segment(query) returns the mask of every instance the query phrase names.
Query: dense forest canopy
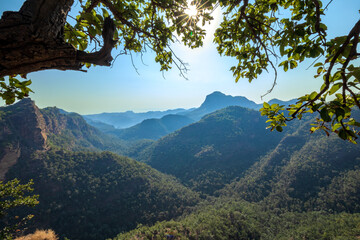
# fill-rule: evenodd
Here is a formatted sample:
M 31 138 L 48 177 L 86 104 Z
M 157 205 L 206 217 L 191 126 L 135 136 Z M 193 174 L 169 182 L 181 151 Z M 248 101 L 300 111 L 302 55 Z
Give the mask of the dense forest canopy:
M 354 25 L 348 35 L 330 38 L 327 33 L 327 26 L 321 21 L 332 1 L 310 0 L 209 0 L 181 1 L 145 0 L 138 1 L 100 0 L 58 0 L 26 0 L 18 12 L 4 12 L 0 22 L 0 57 L 1 61 L 0 70 L 1 97 L 9 104 L 28 95 L 30 91 L 31 80 L 22 81 L 14 76 L 19 75 L 25 78 L 27 73 L 47 69 L 74 70 L 83 70 L 83 66 L 89 67 L 95 65 L 109 66 L 113 60 L 112 51 L 115 47 L 120 54 L 144 53 L 150 49 L 156 54 L 155 61 L 159 63 L 163 72 L 175 65 L 183 75 L 188 69 L 171 48 L 172 43 L 179 40 L 192 49 L 202 46 L 205 33 L 204 24 L 213 20 L 211 13 L 218 7 L 222 8 L 223 19 L 215 34 L 214 40 L 219 54 L 232 57 L 238 60 L 237 65 L 230 68 L 237 82 L 241 77 L 253 81 L 264 71 L 274 70 L 274 88 L 279 67 L 286 71 L 295 68 L 306 59 L 314 59 L 313 67 L 317 68 L 317 81 L 323 81 L 322 88 L 298 98 L 298 103 L 290 106 L 284 114 L 285 107 L 277 104 L 270 105 L 265 103 L 261 110 L 269 119 L 269 128 L 281 131 L 288 121 L 301 117 L 306 113 L 317 113 L 319 116 L 310 131 L 323 130 L 327 133 L 336 132 L 340 138 L 355 142 L 360 132 L 355 128 L 360 126 L 359 120 L 352 117 L 352 110 L 360 108 L 359 84 L 360 76 L 360 68 L 357 64 L 360 27 L 360 20 L 354 21 Z M 74 4 L 80 4 L 81 10 L 76 18 L 70 20 L 67 16 Z

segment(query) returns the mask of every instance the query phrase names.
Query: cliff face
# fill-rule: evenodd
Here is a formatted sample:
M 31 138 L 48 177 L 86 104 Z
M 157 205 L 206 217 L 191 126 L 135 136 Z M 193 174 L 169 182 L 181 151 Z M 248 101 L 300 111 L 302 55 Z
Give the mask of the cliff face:
M 21 155 L 38 150 L 43 150 L 47 148 L 46 124 L 43 116 L 38 108 L 31 99 L 23 99 L 22 101 L 10 106 L 0 108 L 0 180 L 4 180 L 9 169 L 17 163 Z
M 43 109 L 39 109 L 31 99 L 26 98 L 11 106 L 0 108 L 0 147 L 3 153 L 5 148 L 10 146 L 13 148 L 18 145 L 22 148 L 26 147 L 35 150 L 44 150 L 48 148 L 49 142 L 49 137 L 54 136 L 59 136 L 66 130 L 73 130 L 79 132 L 89 132 L 89 127 L 80 115 L 74 114 L 65 115 L 60 113 L 59 109 L 52 107 Z
M 47 108 L 41 109 L 40 111 L 45 121 L 45 132 L 48 134 L 57 134 L 57 135 L 61 134 L 66 130 L 73 130 L 84 133 L 91 131 L 93 131 L 94 128 L 87 124 L 85 120 L 81 117 L 81 115 L 74 113 L 62 114 L 58 108 L 54 107 L 49 107 Z
M 58 109 L 56 108 L 48 108 L 40 110 L 45 121 L 45 132 L 48 133 L 60 134 L 66 127 L 66 116 L 62 114 L 60 114 Z
M 16 164 L 20 156 L 20 148 L 7 148 L 5 149 L 4 149 L 2 158 L 0 158 L 0 181 L 6 180 L 5 179 L 6 174 L 10 168 Z
M 51 107 L 39 109 L 31 99 L 24 99 L 13 105 L 0 108 L 0 159 L 7 153 L 9 149 L 16 149 L 20 148 L 22 155 L 26 152 L 31 153 L 37 150 L 47 150 L 51 148 L 61 148 L 74 151 L 83 150 L 108 150 L 120 152 L 125 146 L 121 140 L 110 137 L 91 126 L 87 124 L 80 114 L 72 113 L 64 113 L 59 109 L 55 107 Z
M 43 116 L 38 108 L 35 104 L 31 99 L 23 99 L 23 100 L 11 106 L 0 108 L 1 115 L 0 124 L 0 145 L 4 147 L 16 144 L 22 147 L 26 146 L 27 147 L 39 150 L 46 148 L 46 142 L 47 138 L 46 131 L 46 124 Z
M 50 149 L 52 145 L 51 142 L 55 138 L 64 138 L 67 145 L 75 145 L 72 139 L 84 139 L 82 135 L 89 130 L 85 127 L 89 127 L 80 115 L 72 114 L 76 116 L 65 115 L 60 113 L 59 109 L 53 108 L 39 109 L 31 99 L 26 98 L 10 106 L 0 108 L 0 180 L 4 180 L 9 169 L 17 163 L 20 158 L 25 159 L 30 158 L 31 154 L 36 151 L 42 151 Z M 78 136 L 63 137 L 70 131 L 78 132 Z

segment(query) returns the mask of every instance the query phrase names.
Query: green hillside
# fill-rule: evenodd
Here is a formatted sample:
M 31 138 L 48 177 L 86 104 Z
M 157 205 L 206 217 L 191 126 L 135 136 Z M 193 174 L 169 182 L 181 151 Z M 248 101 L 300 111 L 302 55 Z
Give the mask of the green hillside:
M 198 195 L 178 183 L 175 179 L 160 173 L 146 165 L 125 157 L 121 157 L 108 152 L 99 153 L 81 152 L 59 151 L 36 152 L 30 157 L 21 157 L 16 164 L 8 171 L 7 179 L 19 178 L 23 181 L 34 179 L 34 193 L 39 194 L 40 203 L 34 210 L 35 218 L 31 221 L 30 230 L 51 228 L 62 237 L 66 236 L 71 239 L 102 239 L 113 237 L 120 232 L 131 230 L 140 223 L 149 224 L 179 216 L 190 206 L 195 205 L 198 201 Z
M 190 240 L 196 239 L 203 240 L 227 240 L 231 239 L 242 240 L 287 240 L 291 239 L 298 240 L 327 240 L 332 239 L 355 240 L 359 239 L 360 233 L 360 214 L 351 214 L 347 213 L 333 214 L 322 212 L 288 212 L 277 214 L 271 211 L 265 211 L 258 205 L 239 200 L 233 201 L 218 199 L 216 203 L 210 203 L 197 209 L 191 214 L 174 221 L 168 221 L 160 222 L 152 226 L 142 226 L 127 233 L 120 234 L 112 240 L 136 240 L 140 239 L 147 240 L 159 239 Z
M 289 210 L 303 211 L 308 210 L 319 210 L 319 209 L 336 211 L 359 212 L 358 204 L 352 204 L 349 207 L 349 202 L 360 202 L 360 197 L 356 189 L 359 183 L 359 180 L 354 173 L 360 166 L 360 159 L 359 155 L 360 149 L 358 145 L 351 144 L 339 139 L 336 136 L 326 137 L 326 135 L 305 135 L 300 133 L 285 137 L 277 147 L 258 162 L 247 172 L 243 178 L 231 184 L 220 192 L 228 196 L 235 196 L 249 201 L 262 202 L 270 209 L 275 208 L 283 208 Z M 342 202 L 338 199 L 340 191 L 344 194 L 343 197 L 348 196 L 347 200 Z M 349 185 L 340 187 L 340 183 L 348 183 Z M 331 206 L 331 202 L 336 201 L 336 206 Z
M 257 111 L 247 109 L 239 107 L 229 107 L 206 116 L 200 121 L 184 128 L 159 140 L 148 153 L 148 158 L 141 159 L 158 170 L 175 176 L 188 186 L 196 190 L 209 194 L 213 194 L 216 190 L 220 189 L 237 177 L 239 177 L 263 155 L 275 147 L 283 135 L 282 133 L 272 133 L 268 131 L 264 120 Z
M 128 158 L 119 156 L 109 152 L 99 152 L 103 150 L 111 150 L 115 152 L 127 152 L 131 154 L 141 154 L 136 150 L 151 143 L 145 141 L 140 144 L 133 145 L 107 135 L 87 124 L 80 115 L 73 113 L 62 113 L 58 108 L 51 108 L 39 109 L 31 99 L 24 99 L 16 104 L 0 109 L 0 144 L 1 148 L 0 163 L 0 180 L 10 180 L 16 178 L 24 182 L 34 179 L 34 193 L 40 195 L 40 204 L 32 211 L 35 216 L 28 226 L 30 231 L 37 229 L 44 229 L 51 228 L 62 237 L 68 237 L 72 239 L 103 239 L 114 236 L 120 232 L 131 230 L 141 223 L 148 224 L 161 220 L 169 219 L 181 215 L 187 208 L 196 204 L 199 200 L 198 195 L 182 185 L 175 179 L 159 172 L 144 164 Z M 0 226 L 6 225 L 6 219 L 0 219 Z M 10 215 L 13 217 L 21 214 L 21 210 Z
M 320 134 L 310 135 L 300 127 L 292 134 L 287 134 L 274 149 L 264 156 L 246 171 L 244 175 L 218 192 L 220 196 L 201 203 L 191 214 L 186 214 L 174 221 L 164 221 L 151 226 L 143 226 L 129 232 L 117 236 L 114 240 L 147 239 L 155 239 L 154 235 L 160 239 L 222 239 L 257 239 L 266 240 L 281 239 L 285 240 L 294 239 L 325 240 L 334 239 L 355 240 L 360 238 L 360 196 L 359 192 L 360 186 L 359 168 L 360 166 L 359 147 L 341 140 L 334 136 L 328 137 Z
M 310 134 L 305 126 L 312 119 L 307 119 L 290 125 L 279 138 L 270 138 L 269 151 L 263 151 L 266 135 L 261 133 L 262 128 L 257 125 L 254 132 L 252 128 L 256 123 L 256 115 L 251 115 L 251 111 L 233 107 L 219 111 L 204 118 L 199 122 L 161 140 L 155 146 L 150 161 L 151 165 L 165 172 L 170 172 L 189 185 L 195 182 L 187 181 L 186 177 L 190 178 L 195 171 L 206 171 L 214 162 L 207 161 L 208 165 L 194 165 L 193 147 L 204 142 L 220 146 L 223 141 L 234 148 L 236 141 L 229 141 L 228 137 L 231 133 L 235 135 L 239 125 L 246 131 L 247 137 L 243 139 L 237 138 L 240 143 L 253 143 L 249 137 L 249 132 L 256 134 L 258 142 L 254 143 L 259 154 L 257 159 L 241 172 L 231 182 L 214 194 L 215 196 L 202 203 L 190 214 L 186 214 L 174 221 L 166 221 L 150 226 L 143 226 L 124 234 L 120 234 L 116 239 L 156 239 L 155 236 L 161 239 L 249 239 L 324 239 L 359 239 L 360 235 L 360 190 L 359 166 L 360 168 L 359 146 L 344 141 L 335 136 L 328 137 L 322 133 Z M 224 174 L 232 175 L 231 168 L 239 169 L 237 165 L 232 165 L 235 158 L 223 163 Z M 215 189 L 223 179 L 213 179 L 207 185 Z M 180 175 L 173 168 L 181 167 L 187 175 Z M 240 156 L 246 155 L 246 147 L 236 154 Z M 158 159 L 163 159 L 158 165 L 154 164 Z M 238 120 L 242 124 L 230 125 Z M 177 146 L 171 149 L 169 142 Z M 185 168 L 182 164 L 192 166 Z M 210 124 L 216 119 L 216 124 Z

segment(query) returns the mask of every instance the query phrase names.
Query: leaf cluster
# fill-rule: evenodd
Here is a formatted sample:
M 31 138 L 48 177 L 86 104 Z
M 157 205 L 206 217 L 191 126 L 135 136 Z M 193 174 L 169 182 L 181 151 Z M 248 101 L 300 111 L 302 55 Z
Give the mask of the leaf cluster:
M 319 91 L 310 93 L 298 98 L 298 103 L 287 108 L 288 117 L 283 106 L 275 105 L 269 107 L 266 103 L 260 111 L 269 118 L 269 129 L 282 131 L 282 127 L 286 126 L 286 122 L 297 118 L 301 119 L 304 113 L 316 113 L 320 116 L 311 131 L 323 130 L 328 134 L 333 131 L 341 138 L 354 143 L 360 134 L 357 128 L 360 124 L 359 120 L 352 117 L 354 108 L 360 109 L 359 81 L 360 69 L 355 64 L 359 56 L 357 52 L 357 45 L 359 41 L 360 22 L 356 23 L 348 35 L 335 37 L 330 40 L 327 35 L 327 26 L 322 22 L 322 18 L 328 5 L 324 7 L 321 0 L 273 0 L 269 1 L 259 0 L 251 1 L 246 0 L 242 1 L 220 1 L 220 6 L 225 7 L 224 19 L 215 34 L 215 41 L 218 45 L 217 49 L 220 54 L 236 58 L 239 63 L 231 68 L 236 82 L 241 78 L 246 78 L 250 82 L 258 77 L 264 70 L 268 71 L 270 66 L 274 72 L 275 76 L 273 87 L 269 91 L 270 93 L 276 83 L 278 67 L 282 68 L 285 72 L 296 67 L 306 59 L 315 59 L 314 64 L 316 71 L 315 78 L 322 78 L 323 84 Z M 278 60 L 283 60 L 276 66 L 274 62 Z
M 10 104 L 14 103 L 16 99 L 21 99 L 28 96 L 31 91 L 32 93 L 32 90 L 28 87 L 32 82 L 31 80 L 27 80 L 21 81 L 15 76 L 11 76 L 7 77 L 7 79 L 4 77 L 0 77 L 0 98 L 4 99 L 6 104 Z M 25 75 L 24 78 L 26 78 Z

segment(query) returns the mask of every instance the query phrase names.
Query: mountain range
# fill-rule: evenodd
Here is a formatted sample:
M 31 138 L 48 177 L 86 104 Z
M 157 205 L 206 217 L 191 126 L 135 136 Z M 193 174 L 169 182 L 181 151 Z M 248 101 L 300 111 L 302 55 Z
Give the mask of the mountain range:
M 121 139 L 128 140 L 151 139 L 156 140 L 181 128 L 194 122 L 194 120 L 184 115 L 168 114 L 159 119 L 151 118 L 152 119 L 147 119 L 136 125 L 129 128 L 123 129 L 116 129 L 106 130 L 102 128 L 104 132 L 117 136 Z
M 149 119 L 142 121 L 152 126 L 160 126 L 153 131 L 145 132 L 152 127 L 142 128 L 115 129 L 119 135 L 106 133 L 90 125 L 79 114 L 66 112 L 54 107 L 39 109 L 31 99 L 25 99 L 13 105 L 0 108 L 0 178 L 5 181 L 17 178 L 24 182 L 34 179 L 34 193 L 40 195 L 40 205 L 27 211 L 36 215 L 27 227 L 30 232 L 38 228 L 52 228 L 61 238 L 78 239 L 163 239 L 173 236 L 178 239 L 356 239 L 360 234 L 360 184 L 359 171 L 360 167 L 359 146 L 344 141 L 335 136 L 328 137 L 320 132 L 309 134 L 309 125 L 314 119 L 308 117 L 289 123 L 282 133 L 266 130 L 266 119 L 256 110 L 239 106 L 227 106 L 205 115 L 198 121 L 189 118 L 201 111 L 196 109 L 181 113 L 164 115 L 159 119 Z M 215 91 L 198 109 L 215 109 L 224 106 L 213 99 L 234 99 Z M 27 215 L 23 208 L 10 213 L 10 217 Z M 242 98 L 235 98 L 249 106 L 256 106 Z M 160 131 L 170 133 L 156 140 Z M 178 124 L 178 117 L 183 117 L 184 125 Z M 0 218 L 0 229 L 7 222 Z M 141 139 L 140 134 L 149 139 Z
M 226 95 L 217 91 L 206 96 L 205 100 L 199 107 L 186 110 L 182 109 L 169 110 L 162 112 L 153 112 L 153 111 L 142 113 L 127 112 L 123 113 L 106 113 L 94 115 L 85 115 L 84 117 L 88 123 L 106 133 L 115 135 L 120 138 L 125 140 L 146 139 L 151 139 L 156 140 L 181 128 L 190 124 L 198 121 L 206 115 L 220 109 L 230 106 L 239 106 L 250 109 L 259 110 L 262 106 L 262 104 L 258 104 L 244 97 Z M 274 99 L 269 102 L 271 104 L 276 103 L 287 106 L 296 102 L 296 100 L 284 101 Z M 126 118 L 126 125 L 133 125 L 133 126 L 126 128 L 122 124 Z M 140 123 L 140 119 L 143 119 Z M 156 115 L 159 117 L 154 117 Z
M 83 115 L 84 119 L 90 123 L 96 124 L 98 122 L 108 125 L 112 126 L 118 129 L 128 128 L 133 126 L 147 119 L 156 118 L 160 118 L 166 115 L 171 114 L 176 114 L 182 112 L 186 112 L 187 110 L 179 108 L 179 109 L 168 110 L 164 111 L 152 111 L 141 113 L 136 113 L 132 111 L 123 112 L 115 113 L 103 113 L 97 114 Z

